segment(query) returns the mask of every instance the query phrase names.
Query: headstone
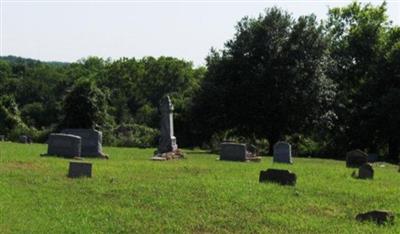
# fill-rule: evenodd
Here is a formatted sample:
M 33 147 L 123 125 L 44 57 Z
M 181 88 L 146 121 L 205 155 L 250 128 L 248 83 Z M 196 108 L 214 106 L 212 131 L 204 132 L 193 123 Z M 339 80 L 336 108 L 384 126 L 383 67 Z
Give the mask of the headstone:
M 84 156 L 89 157 L 91 156 L 96 157 L 101 156 L 99 157 L 104 157 L 105 155 L 102 151 L 102 133 L 99 131 L 92 129 L 63 129 L 62 133 L 74 135 L 81 137 L 81 155 Z
M 367 163 L 367 154 L 362 151 L 358 149 L 348 152 L 346 155 L 346 166 L 349 167 L 356 167 L 358 168 L 364 164 Z
M 377 162 L 379 157 L 378 154 L 374 153 L 368 153 L 367 157 L 367 161 L 370 162 Z
M 48 155 L 54 155 L 72 158 L 75 157 L 80 157 L 81 155 L 81 137 L 75 135 L 59 133 L 52 133 L 54 134 L 50 134 L 48 141 Z
M 374 170 L 371 164 L 367 163 L 363 164 L 359 169 L 358 178 L 363 179 L 373 179 L 374 174 Z
M 25 144 L 29 143 L 28 142 L 28 136 L 24 135 L 20 135 L 22 136 L 19 136 L 19 142 Z
M 70 162 L 69 167 L 68 177 L 70 178 L 87 177 L 91 177 L 92 175 L 92 165 L 91 163 L 83 162 Z
M 176 141 L 176 137 L 174 136 L 173 117 L 173 112 L 174 108 L 172 104 L 169 96 L 166 96 L 161 100 L 159 109 L 161 113 L 160 128 L 160 137 L 158 149 L 158 154 L 161 154 L 174 151 L 178 148 Z
M 0 141 L 5 141 L 5 136 L 4 135 L 0 135 Z
M 259 182 L 270 182 L 277 183 L 281 185 L 290 185 L 294 186 L 296 183 L 297 178 L 296 174 L 293 173 L 287 170 L 275 169 L 268 169 L 265 171 L 260 171 L 259 180 Z
M 292 157 L 291 146 L 289 143 L 280 141 L 275 144 L 273 148 L 273 162 L 286 163 L 293 163 Z
M 220 148 L 220 160 L 239 161 L 245 161 L 246 159 L 246 146 L 245 144 L 229 143 L 221 143 Z
M 356 216 L 356 220 L 361 222 L 368 221 L 372 221 L 380 225 L 388 223 L 388 224 L 392 224 L 394 223 L 394 219 L 395 217 L 393 213 L 389 211 L 381 210 L 374 210 L 365 213 L 361 213 Z

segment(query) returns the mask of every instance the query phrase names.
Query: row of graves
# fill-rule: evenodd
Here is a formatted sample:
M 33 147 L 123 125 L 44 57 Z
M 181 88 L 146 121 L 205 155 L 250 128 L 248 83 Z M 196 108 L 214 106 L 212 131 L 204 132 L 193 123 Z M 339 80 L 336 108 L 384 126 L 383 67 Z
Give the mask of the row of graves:
M 358 149 L 348 152 L 346 155 L 346 167 L 351 168 L 358 168 L 358 173 L 354 171 L 351 176 L 357 179 L 373 179 L 374 175 L 374 170 L 371 162 L 376 162 L 378 158 L 378 154 L 368 154 Z M 240 161 L 245 162 L 249 161 L 260 162 L 261 158 L 257 156 L 255 147 L 250 145 L 230 142 L 225 142 L 220 145 L 220 160 L 231 161 Z M 270 169 L 259 171 L 259 182 L 262 183 L 269 182 L 281 185 L 296 186 L 297 175 L 294 173 L 288 170 L 269 168 Z M 394 216 L 393 212 L 382 210 L 373 210 L 365 213 L 361 213 L 356 216 L 356 220 L 361 222 L 366 221 L 372 221 L 378 224 L 394 223 Z M 273 163 L 280 163 L 293 164 L 292 149 L 291 145 L 283 140 L 273 145 Z
M 108 159 L 108 156 L 102 152 L 102 132 L 91 129 L 66 129 L 58 133 L 50 134 L 48 141 L 48 151 L 46 155 L 55 155 L 75 159 L 81 159 L 81 157 L 98 157 Z M 156 161 L 164 161 L 184 158 L 183 153 L 178 148 L 173 126 L 173 106 L 169 97 L 167 96 L 161 100 L 160 105 L 161 120 L 160 121 L 160 132 L 161 134 L 158 148 L 150 159 Z M 220 144 L 220 155 L 219 160 L 224 161 L 247 162 L 247 161 L 260 162 L 262 158 L 258 156 L 257 148 L 254 145 L 231 142 L 224 142 Z M 360 150 L 354 150 L 346 153 L 346 166 L 352 168 L 358 168 L 358 173 L 353 172 L 352 177 L 359 179 L 373 179 L 374 175 L 374 171 L 372 166 L 369 162 L 377 160 L 377 155 L 368 155 Z M 296 186 L 297 175 L 289 170 L 271 168 L 259 172 L 259 183 L 269 182 L 281 185 Z M 293 164 L 292 147 L 288 142 L 280 141 L 273 145 L 273 163 L 280 163 Z M 394 223 L 394 213 L 383 210 L 373 210 L 365 213 L 361 213 L 356 216 L 356 220 L 361 221 L 371 220 L 379 224 L 390 223 Z M 71 161 L 69 165 L 68 177 L 73 178 L 92 176 L 92 164 L 88 162 L 75 161 Z

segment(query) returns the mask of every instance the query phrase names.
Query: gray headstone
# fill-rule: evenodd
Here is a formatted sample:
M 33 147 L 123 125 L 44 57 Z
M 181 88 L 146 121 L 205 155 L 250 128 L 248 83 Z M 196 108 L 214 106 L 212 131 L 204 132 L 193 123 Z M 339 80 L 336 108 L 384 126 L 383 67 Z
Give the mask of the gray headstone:
M 92 156 L 96 157 L 98 156 L 102 156 L 106 155 L 102 152 L 102 133 L 99 131 L 92 129 L 63 129 L 62 133 L 74 135 L 81 137 L 81 156 L 84 156 L 88 157 Z
M 379 157 L 378 154 L 374 153 L 368 153 L 367 158 L 368 162 L 377 162 Z
M 291 146 L 289 143 L 280 141 L 275 144 L 273 148 L 273 160 L 274 162 L 285 163 L 293 163 L 292 157 Z
M 4 135 L 0 135 L 0 141 L 5 141 L 5 136 Z
M 374 170 L 371 164 L 367 163 L 363 164 L 359 169 L 358 178 L 363 179 L 373 179 L 374 174 Z
M 70 162 L 69 167 L 68 177 L 70 178 L 87 177 L 92 177 L 92 165 L 91 163 L 83 162 Z
M 260 171 L 259 180 L 259 182 L 268 182 L 277 183 L 281 185 L 290 185 L 294 186 L 296 183 L 297 178 L 296 174 L 293 173 L 287 170 L 275 169 L 268 169 L 265 171 Z
M 176 137 L 174 136 L 173 117 L 173 112 L 174 108 L 168 95 L 161 100 L 160 105 L 161 118 L 160 123 L 160 137 L 158 149 L 157 154 L 161 154 L 174 151 L 178 148 L 176 141 Z
M 50 134 L 48 141 L 48 155 L 54 155 L 73 158 L 74 157 L 80 157 L 81 155 L 81 137 L 75 135 L 59 133 L 52 133 L 54 134 Z
M 362 151 L 358 149 L 348 152 L 346 155 L 346 166 L 349 167 L 356 167 L 358 168 L 362 166 L 363 164 L 367 163 L 367 154 Z
M 246 146 L 245 144 L 229 143 L 221 143 L 220 146 L 220 160 L 239 161 L 245 161 L 246 159 Z
M 19 142 L 25 144 L 29 143 L 28 142 L 28 136 L 24 135 L 20 135 L 22 136 L 19 136 Z

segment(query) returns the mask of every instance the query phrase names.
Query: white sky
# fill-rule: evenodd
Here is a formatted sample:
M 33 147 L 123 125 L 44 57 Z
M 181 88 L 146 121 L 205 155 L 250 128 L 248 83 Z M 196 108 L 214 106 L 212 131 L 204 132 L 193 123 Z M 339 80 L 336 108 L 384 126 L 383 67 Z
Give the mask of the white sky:
M 98 1 L 76 0 L 65 1 L 59 0 L 52 1 L 48 0 L 0 0 L 0 55 L 13 55 L 49 61 L 62 61 L 71 62 L 87 56 L 97 56 L 105 58 L 133 57 L 140 58 L 144 56 L 172 56 L 192 61 L 196 65 L 202 65 L 211 47 L 221 49 L 226 41 L 232 38 L 235 31 L 234 26 L 244 16 L 256 16 L 268 7 L 277 6 L 292 13 L 294 17 L 312 13 L 316 14 L 319 20 L 325 18 L 329 7 L 344 6 L 352 2 L 345 0 L 271 1 L 251 0 L 247 1 L 195 0 L 188 1 L 154 0 L 147 1 L 137 0 Z M 388 1 L 388 11 L 389 17 L 396 25 L 400 25 L 400 0 Z M 371 1 L 377 5 L 383 1 Z

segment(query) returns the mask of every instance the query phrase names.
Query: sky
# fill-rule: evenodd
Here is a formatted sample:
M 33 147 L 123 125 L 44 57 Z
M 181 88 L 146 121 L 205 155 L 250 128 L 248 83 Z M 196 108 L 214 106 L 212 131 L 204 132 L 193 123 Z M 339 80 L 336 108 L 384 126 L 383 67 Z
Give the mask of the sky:
M 226 41 L 232 38 L 235 32 L 235 26 L 239 20 L 245 16 L 256 17 L 268 7 L 277 6 L 291 13 L 295 17 L 314 13 L 318 19 L 325 19 L 329 8 L 344 6 L 352 2 L 345 0 L 332 0 L 328 1 L 318 0 L 287 0 L 279 1 L 263 0 L 236 1 L 222 0 L 190 0 L 186 1 L 176 0 L 118 0 L 112 1 L 100 0 L 96 1 L 80 0 L 0 0 L 0 56 L 12 55 L 37 59 L 45 61 L 54 61 L 73 62 L 89 56 L 97 56 L 105 58 L 117 59 L 121 57 L 171 56 L 191 61 L 197 66 L 206 64 L 204 60 L 211 48 L 222 49 Z M 395 25 L 400 25 L 400 0 L 389 0 L 387 5 L 389 18 Z M 379 4 L 383 1 L 374 0 L 372 4 Z

